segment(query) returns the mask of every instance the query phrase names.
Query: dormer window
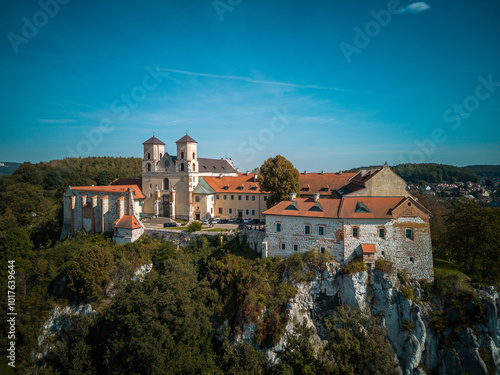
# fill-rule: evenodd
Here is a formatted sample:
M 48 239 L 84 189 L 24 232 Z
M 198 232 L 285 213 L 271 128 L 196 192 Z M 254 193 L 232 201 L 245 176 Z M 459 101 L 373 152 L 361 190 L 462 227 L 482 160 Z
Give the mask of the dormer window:
M 285 210 L 293 210 L 298 211 L 298 209 L 296 205 L 292 203 L 293 204 L 289 204 L 291 205 L 287 206 Z
M 355 210 L 355 213 L 370 213 L 371 211 L 365 206 L 363 202 L 357 202 Z

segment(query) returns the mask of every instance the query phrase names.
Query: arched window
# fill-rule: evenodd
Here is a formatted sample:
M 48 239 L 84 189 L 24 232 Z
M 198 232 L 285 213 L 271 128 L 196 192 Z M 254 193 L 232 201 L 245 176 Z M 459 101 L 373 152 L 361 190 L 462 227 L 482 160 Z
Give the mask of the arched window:
M 192 168 L 195 173 L 196 169 L 196 164 L 194 163 L 193 162 L 192 167 Z
M 184 159 L 184 152 L 181 152 L 181 159 Z
M 150 172 L 151 172 L 151 165 L 149 162 L 147 165 L 147 171 Z
M 149 152 L 147 155 L 147 159 L 150 160 L 151 158 L 151 156 Z
M 184 163 L 181 163 L 181 171 L 184 171 Z
M 195 197 L 195 202 L 199 202 L 200 201 L 200 197 L 198 196 Z
M 193 152 L 193 153 L 192 156 L 193 154 L 193 159 L 195 159 L 195 152 Z
M 168 190 L 169 188 L 169 180 L 170 179 L 166 178 L 165 177 L 164 182 L 163 190 Z

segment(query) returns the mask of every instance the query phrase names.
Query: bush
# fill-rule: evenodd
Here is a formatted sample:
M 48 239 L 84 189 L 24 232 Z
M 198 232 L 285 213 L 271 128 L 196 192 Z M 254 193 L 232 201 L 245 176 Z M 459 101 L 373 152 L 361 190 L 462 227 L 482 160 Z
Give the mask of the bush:
M 404 324 L 403 325 L 403 329 L 406 331 L 410 332 L 414 330 L 415 330 L 415 325 L 408 320 L 405 320 Z
M 195 231 L 200 231 L 202 228 L 202 224 L 201 222 L 193 221 L 187 227 L 187 231 L 190 233 L 197 232 Z
M 412 288 L 408 286 L 404 286 L 401 288 L 401 292 L 406 299 L 411 300 L 412 300 L 414 296 Z
M 350 275 L 356 273 L 368 270 L 368 265 L 364 263 L 362 258 L 360 257 L 355 257 L 351 262 L 344 266 L 343 271 L 344 269 L 344 272 Z
M 375 269 L 378 271 L 385 272 L 383 273 L 390 274 L 394 272 L 394 265 L 392 262 L 385 259 L 377 259 L 375 262 Z

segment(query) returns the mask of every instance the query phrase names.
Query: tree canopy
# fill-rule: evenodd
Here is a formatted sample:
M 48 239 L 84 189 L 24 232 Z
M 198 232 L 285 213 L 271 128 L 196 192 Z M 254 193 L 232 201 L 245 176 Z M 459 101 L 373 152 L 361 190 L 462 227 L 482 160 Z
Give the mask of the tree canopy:
M 271 193 L 267 201 L 267 207 L 269 208 L 279 202 L 288 198 L 290 193 L 295 193 L 299 194 L 299 172 L 293 165 L 293 164 L 280 154 L 272 158 L 267 159 L 261 167 L 258 177 L 258 181 L 262 190 Z

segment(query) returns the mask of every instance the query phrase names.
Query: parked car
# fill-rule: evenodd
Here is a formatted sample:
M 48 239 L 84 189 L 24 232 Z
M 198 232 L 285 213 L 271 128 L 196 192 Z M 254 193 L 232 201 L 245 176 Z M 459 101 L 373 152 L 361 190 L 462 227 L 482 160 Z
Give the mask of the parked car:
M 259 224 L 260 222 L 260 220 L 258 219 L 254 219 L 250 222 L 253 224 Z
M 223 221 L 218 218 L 214 218 L 213 220 L 212 218 L 212 224 L 216 224 L 222 222 L 220 221 Z
M 229 218 L 229 223 L 236 223 L 238 219 L 236 218 L 231 218 L 230 220 Z
M 166 227 L 177 227 L 177 224 L 176 223 L 168 222 L 166 223 L 164 223 L 163 225 L 164 229 Z
M 252 219 L 248 218 L 246 218 L 245 220 L 244 218 L 244 223 L 252 223 Z
M 221 224 L 227 224 L 228 222 L 228 220 L 226 219 L 222 219 L 218 222 Z
M 244 219 L 242 218 L 237 218 L 236 221 L 236 223 L 243 223 L 244 221 Z

